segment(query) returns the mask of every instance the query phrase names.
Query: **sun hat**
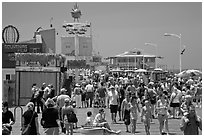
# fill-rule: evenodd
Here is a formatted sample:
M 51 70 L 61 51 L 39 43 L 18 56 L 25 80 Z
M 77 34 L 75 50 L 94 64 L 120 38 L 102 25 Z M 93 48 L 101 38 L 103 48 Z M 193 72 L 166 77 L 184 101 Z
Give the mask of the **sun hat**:
M 149 82 L 148 86 L 149 85 L 154 85 L 154 82 Z
M 34 107 L 34 103 L 32 102 L 28 102 L 30 103 L 27 103 L 26 107 L 30 106 Z
M 114 89 L 116 88 L 112 85 L 108 88 L 110 89 Z
M 55 104 L 55 103 L 52 99 L 48 98 L 45 103 L 46 106 L 54 106 Z
M 77 82 L 75 86 L 79 87 L 80 86 Z
M 66 103 L 70 102 L 71 100 L 68 98 L 67 98 L 63 101 Z
M 190 95 L 185 95 L 185 97 L 184 95 L 185 99 L 192 99 L 192 96 Z
M 65 88 L 62 88 L 60 91 L 62 92 L 67 91 Z

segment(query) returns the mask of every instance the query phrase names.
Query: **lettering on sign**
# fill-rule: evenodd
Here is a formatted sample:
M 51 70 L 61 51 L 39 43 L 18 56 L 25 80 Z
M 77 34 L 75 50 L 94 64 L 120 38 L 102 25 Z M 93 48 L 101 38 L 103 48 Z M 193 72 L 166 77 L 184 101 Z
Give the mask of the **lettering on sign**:
M 10 51 L 8 50 L 14 51 L 15 50 L 17 52 L 22 53 L 23 51 L 23 53 L 28 51 L 28 46 L 26 45 L 14 45 L 6 44 L 5 46 L 4 44 L 4 49 Z

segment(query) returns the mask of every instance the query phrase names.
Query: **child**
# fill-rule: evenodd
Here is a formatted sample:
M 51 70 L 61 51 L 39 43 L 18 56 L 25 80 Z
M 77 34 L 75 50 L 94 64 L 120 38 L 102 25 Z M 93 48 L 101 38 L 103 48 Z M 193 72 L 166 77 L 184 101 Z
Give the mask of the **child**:
M 150 128 L 150 124 L 151 118 L 152 117 L 150 105 L 148 100 L 144 101 L 144 106 L 142 107 L 141 118 L 141 122 L 144 122 L 145 130 L 147 135 L 150 135 L 150 130 L 149 132 Z
M 130 95 L 127 93 L 124 100 L 123 100 L 121 105 L 122 117 L 124 121 L 124 123 L 126 126 L 126 132 L 129 132 L 128 127 L 130 124 L 130 103 L 129 105 L 130 101 Z
M 130 104 L 130 115 L 132 127 L 132 133 L 135 134 L 136 133 L 136 129 L 137 115 L 138 117 L 137 113 L 140 112 L 139 106 L 137 101 L 137 97 L 133 96 L 131 99 Z
M 72 101 L 71 103 L 74 110 L 74 113 L 77 114 L 76 101 Z M 75 123 L 74 124 L 73 128 L 76 129 L 77 129 L 77 122 Z
M 93 124 L 93 120 L 91 116 L 92 116 L 92 112 L 90 111 L 88 111 L 87 114 L 86 122 L 85 125 L 88 126 L 92 126 Z
M 95 108 L 99 108 L 99 103 L 100 102 L 99 98 L 100 100 L 99 95 L 96 91 L 94 99 L 94 106 Z

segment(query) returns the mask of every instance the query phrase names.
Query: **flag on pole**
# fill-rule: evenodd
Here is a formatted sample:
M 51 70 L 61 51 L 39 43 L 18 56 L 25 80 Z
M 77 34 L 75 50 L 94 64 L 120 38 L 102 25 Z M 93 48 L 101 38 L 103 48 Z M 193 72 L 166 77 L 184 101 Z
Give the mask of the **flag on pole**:
M 183 55 L 185 51 L 185 46 L 184 48 L 181 52 L 181 55 Z

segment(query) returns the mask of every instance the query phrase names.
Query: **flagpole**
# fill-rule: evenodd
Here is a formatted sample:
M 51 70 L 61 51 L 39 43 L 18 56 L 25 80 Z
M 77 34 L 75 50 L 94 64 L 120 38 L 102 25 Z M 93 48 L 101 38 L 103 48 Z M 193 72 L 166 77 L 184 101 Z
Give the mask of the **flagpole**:
M 181 73 L 182 68 L 181 57 L 181 33 L 180 35 L 168 33 L 165 33 L 164 36 L 173 36 L 179 38 L 180 42 L 179 43 L 179 70 Z
M 182 62 L 181 61 L 182 61 L 181 57 L 182 59 L 181 54 L 181 33 L 180 35 L 180 66 L 179 64 L 180 68 L 179 69 L 181 73 L 182 70 Z

